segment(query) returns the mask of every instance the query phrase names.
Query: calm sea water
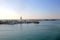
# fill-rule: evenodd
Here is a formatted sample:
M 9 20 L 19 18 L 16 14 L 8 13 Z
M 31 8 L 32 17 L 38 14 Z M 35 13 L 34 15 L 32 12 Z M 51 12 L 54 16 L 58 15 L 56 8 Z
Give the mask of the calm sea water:
M 23 24 L 9 25 L 0 25 L 0 40 L 60 40 L 60 21 L 40 21 L 40 24 Z

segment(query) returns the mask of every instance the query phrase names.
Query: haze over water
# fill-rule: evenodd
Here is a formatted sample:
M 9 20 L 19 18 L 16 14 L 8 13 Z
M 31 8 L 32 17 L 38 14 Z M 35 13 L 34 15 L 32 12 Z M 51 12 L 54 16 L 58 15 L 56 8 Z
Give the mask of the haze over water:
M 0 40 L 60 40 L 60 21 L 40 21 L 40 24 L 23 24 L 9 25 L 0 25 Z
M 23 18 L 24 19 L 60 19 L 60 0 L 0 0 L 0 19 L 19 19 L 21 15 Z

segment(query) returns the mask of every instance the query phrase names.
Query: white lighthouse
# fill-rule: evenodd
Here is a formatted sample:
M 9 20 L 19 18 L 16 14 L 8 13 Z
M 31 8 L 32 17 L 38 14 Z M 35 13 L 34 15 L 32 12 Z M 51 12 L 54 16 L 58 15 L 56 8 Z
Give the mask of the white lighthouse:
M 22 15 L 20 18 L 20 21 L 22 21 Z

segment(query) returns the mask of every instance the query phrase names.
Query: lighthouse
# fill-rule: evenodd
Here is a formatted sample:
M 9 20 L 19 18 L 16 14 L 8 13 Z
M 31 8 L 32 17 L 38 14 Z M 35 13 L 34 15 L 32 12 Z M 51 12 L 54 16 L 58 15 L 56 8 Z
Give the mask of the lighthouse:
M 22 15 L 20 18 L 20 21 L 22 21 Z

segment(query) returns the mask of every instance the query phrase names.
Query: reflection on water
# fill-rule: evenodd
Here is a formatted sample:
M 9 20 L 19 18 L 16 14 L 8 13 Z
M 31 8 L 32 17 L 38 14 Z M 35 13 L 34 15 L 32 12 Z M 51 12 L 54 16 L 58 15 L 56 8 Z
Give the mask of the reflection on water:
M 20 24 L 20 30 L 23 31 L 23 26 L 24 25 Z
M 60 40 L 60 21 L 41 21 L 40 24 L 23 24 L 9 25 L 0 25 L 0 40 Z

